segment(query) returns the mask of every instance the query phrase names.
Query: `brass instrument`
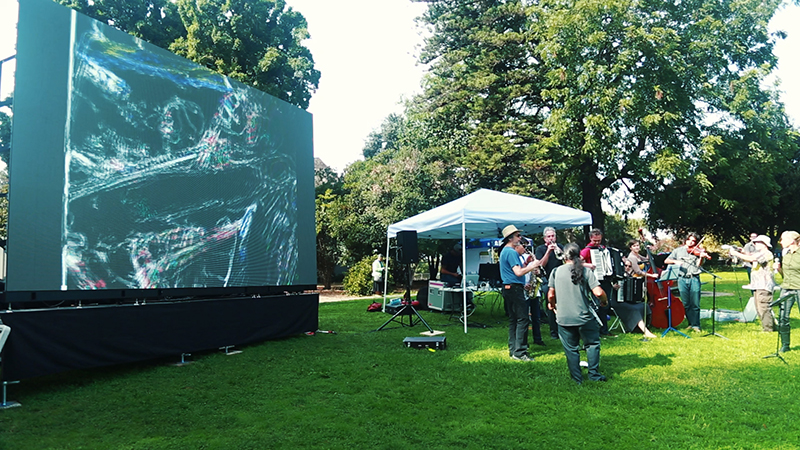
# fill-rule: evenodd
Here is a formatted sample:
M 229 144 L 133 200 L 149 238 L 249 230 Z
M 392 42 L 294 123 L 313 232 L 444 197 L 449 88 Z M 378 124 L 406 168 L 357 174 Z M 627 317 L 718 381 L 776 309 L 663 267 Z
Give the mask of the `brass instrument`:
M 553 249 L 554 256 L 559 260 L 563 261 L 564 259 L 564 254 L 560 247 L 556 244 L 555 243 L 555 247 Z

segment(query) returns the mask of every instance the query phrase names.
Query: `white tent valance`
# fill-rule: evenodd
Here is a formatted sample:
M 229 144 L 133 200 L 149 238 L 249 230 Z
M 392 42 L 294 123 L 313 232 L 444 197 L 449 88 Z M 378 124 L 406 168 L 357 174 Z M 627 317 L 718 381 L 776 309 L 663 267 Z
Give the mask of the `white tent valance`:
M 481 189 L 468 195 L 389 226 L 388 231 L 388 238 L 396 237 L 397 232 L 415 230 L 418 238 L 431 239 L 462 239 L 462 225 L 466 230 L 466 238 L 502 238 L 501 231 L 505 226 L 512 224 L 529 236 L 540 232 L 548 226 L 558 229 L 587 225 L 592 223 L 591 213 L 529 197 L 495 191 L 487 189 Z

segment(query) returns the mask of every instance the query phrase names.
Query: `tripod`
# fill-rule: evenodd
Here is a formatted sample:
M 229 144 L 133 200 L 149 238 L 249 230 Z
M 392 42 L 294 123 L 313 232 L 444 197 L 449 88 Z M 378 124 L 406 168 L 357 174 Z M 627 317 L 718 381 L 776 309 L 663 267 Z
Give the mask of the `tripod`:
M 434 333 L 433 329 L 432 329 L 413 306 L 411 303 L 411 275 L 410 264 L 405 264 L 403 269 L 405 273 L 405 283 L 406 289 L 404 294 L 403 305 L 395 314 L 382 325 L 374 331 L 380 331 L 393 321 L 398 323 L 402 326 L 412 327 L 419 323 L 423 323 L 430 333 Z M 407 316 L 409 319 L 407 325 L 403 320 L 403 316 Z
M 712 308 L 711 312 L 712 326 L 711 332 L 702 337 L 715 336 L 720 337 L 724 339 L 729 339 L 715 332 L 715 328 L 716 320 L 715 321 L 716 313 L 716 281 L 719 277 L 713 273 L 700 267 L 700 270 L 711 275 L 712 277 Z
M 783 317 L 786 300 L 793 294 L 789 295 L 783 295 L 779 296 L 778 300 L 773 301 L 769 306 L 772 307 L 778 304 L 780 309 L 779 317 Z M 780 336 L 780 331 L 776 339 L 776 349 L 775 353 L 767 355 L 762 358 L 763 359 L 774 357 L 779 359 L 788 365 L 786 361 L 780 353 L 780 347 L 781 343 Z M 780 326 L 780 324 L 777 325 Z
M 667 314 L 668 327 L 664 331 L 661 337 L 663 338 L 669 331 L 673 331 L 689 339 L 690 337 L 674 327 L 672 323 L 672 290 L 668 285 L 667 291 L 668 295 L 667 296 L 668 301 L 666 310 Z M 670 265 L 667 269 L 662 272 L 661 277 L 656 281 L 659 283 L 677 280 L 678 274 L 675 266 Z

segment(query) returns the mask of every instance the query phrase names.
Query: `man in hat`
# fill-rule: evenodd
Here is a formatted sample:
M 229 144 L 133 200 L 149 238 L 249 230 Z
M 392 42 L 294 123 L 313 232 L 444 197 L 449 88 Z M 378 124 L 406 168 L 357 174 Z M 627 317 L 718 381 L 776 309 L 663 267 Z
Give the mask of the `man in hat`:
M 502 284 L 502 293 L 509 319 L 509 336 L 508 340 L 509 354 L 512 359 L 524 361 L 533 361 L 528 352 L 528 335 L 529 313 L 525 298 L 525 275 L 539 267 L 539 261 L 533 261 L 523 266 L 516 248 L 521 245 L 521 232 L 513 225 L 509 225 L 502 229 L 503 243 L 499 262 Z
M 748 253 L 744 251 L 740 252 L 732 248 L 729 250 L 731 255 L 745 261 L 750 264 L 750 287 L 754 293 L 754 300 L 757 312 L 762 325 L 762 330 L 766 332 L 773 332 L 775 324 L 775 319 L 770 305 L 773 299 L 773 291 L 775 287 L 772 268 L 773 256 L 770 249 L 772 248 L 770 238 L 764 235 L 757 235 L 750 240 L 754 245 L 754 251 Z
M 779 328 L 781 343 L 780 352 L 786 352 L 790 350 L 790 338 L 791 330 L 790 315 L 792 306 L 800 299 L 800 234 L 796 231 L 784 231 L 781 235 L 780 240 L 780 244 L 782 248 L 782 260 L 778 266 L 783 279 L 781 287 L 781 301 L 779 321 Z
M 440 275 L 440 281 L 449 286 L 460 285 L 462 276 L 459 272 L 462 259 L 462 245 L 460 241 L 455 243 L 451 250 L 447 253 L 443 255 L 441 264 Z

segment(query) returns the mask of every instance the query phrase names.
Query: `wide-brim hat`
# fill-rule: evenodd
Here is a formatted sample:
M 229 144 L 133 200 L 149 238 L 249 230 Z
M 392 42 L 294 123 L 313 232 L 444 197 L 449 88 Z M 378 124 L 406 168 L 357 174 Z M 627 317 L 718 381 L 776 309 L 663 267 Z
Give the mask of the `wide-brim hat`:
M 516 232 L 521 232 L 513 225 L 509 225 L 504 228 L 503 227 L 502 234 L 504 239 L 506 239 L 511 235 Z
M 764 235 L 759 235 L 752 241 L 755 242 L 760 242 L 764 243 L 767 247 L 772 248 L 771 241 L 769 237 Z

